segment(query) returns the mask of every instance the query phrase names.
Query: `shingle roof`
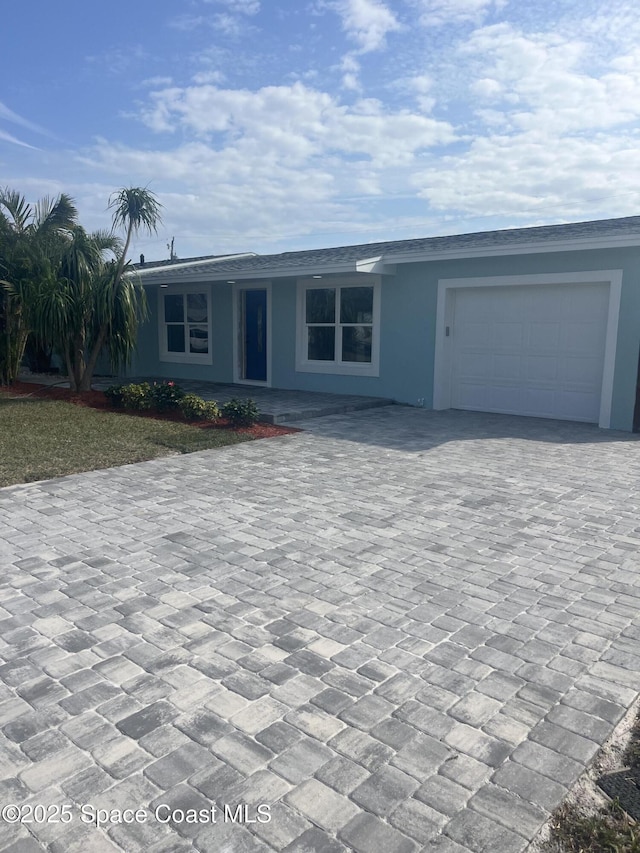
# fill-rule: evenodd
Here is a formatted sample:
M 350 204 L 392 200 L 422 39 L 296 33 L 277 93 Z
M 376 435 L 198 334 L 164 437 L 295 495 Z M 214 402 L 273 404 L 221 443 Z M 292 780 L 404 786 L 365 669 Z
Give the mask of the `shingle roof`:
M 600 242 L 607 239 L 621 239 L 632 244 L 640 244 L 640 216 L 622 218 L 451 235 L 288 252 L 278 254 L 245 256 L 224 260 L 224 256 L 211 256 L 211 260 L 206 259 L 183 259 L 171 273 L 170 281 L 183 281 L 195 278 L 216 280 L 252 276 L 295 275 L 296 271 L 317 269 L 321 273 L 351 268 L 355 271 L 357 262 L 380 257 L 386 263 L 435 259 L 449 253 L 468 255 L 507 252 L 521 246 L 531 246 L 534 252 L 546 244 L 577 242 L 587 248 L 590 240 Z M 146 282 L 149 274 L 140 269 Z M 159 281 L 163 271 L 152 278 Z
M 137 271 L 148 270 L 177 266 L 187 264 L 194 264 L 197 262 L 218 260 L 224 258 L 232 258 L 254 256 L 256 253 L 249 252 L 240 254 L 236 253 L 231 254 L 199 256 L 181 259 L 177 258 L 158 261 L 145 261 L 142 263 L 131 264 L 131 268 Z
M 184 259 L 176 259 L 156 261 L 146 261 L 139 263 L 131 264 L 131 267 L 136 270 L 140 270 L 155 269 L 173 266 L 179 263 L 192 262 L 210 260 L 225 256 L 210 255 L 205 256 L 201 256 Z

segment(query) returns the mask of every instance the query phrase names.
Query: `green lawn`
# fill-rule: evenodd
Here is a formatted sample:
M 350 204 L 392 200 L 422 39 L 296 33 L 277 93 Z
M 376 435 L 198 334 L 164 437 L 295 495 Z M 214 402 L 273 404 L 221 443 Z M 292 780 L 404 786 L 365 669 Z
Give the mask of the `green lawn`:
M 174 454 L 186 453 L 233 444 L 251 439 L 250 435 L 222 429 L 204 429 L 186 424 L 97 410 L 65 402 L 28 398 L 12 399 L 5 393 L 0 393 L 0 487 L 46 479 L 90 470 L 108 468 Z

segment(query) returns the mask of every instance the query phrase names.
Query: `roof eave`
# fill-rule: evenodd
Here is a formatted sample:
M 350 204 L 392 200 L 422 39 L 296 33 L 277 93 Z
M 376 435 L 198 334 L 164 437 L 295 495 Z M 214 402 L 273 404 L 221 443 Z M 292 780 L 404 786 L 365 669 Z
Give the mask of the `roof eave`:
M 553 253 L 591 249 L 604 249 L 640 246 L 640 233 L 615 237 L 590 237 L 559 241 L 526 242 L 518 243 L 508 246 L 493 245 L 482 247 L 473 247 L 435 251 L 418 250 L 413 252 L 389 253 L 382 256 L 387 264 L 396 264 L 458 259 L 539 253 Z
M 251 257 L 257 257 L 256 253 L 249 252 L 235 254 L 220 256 L 217 258 L 210 258 L 205 260 L 177 262 L 170 265 L 160 267 L 152 265 L 155 262 L 150 262 L 148 269 L 138 264 L 133 271 L 142 277 L 147 277 L 158 273 L 162 270 L 171 270 L 191 268 L 196 269 L 203 266 L 218 263 L 226 263 L 232 260 L 236 260 Z
M 277 267 L 254 270 L 238 270 L 208 271 L 198 270 L 186 271 L 178 277 L 173 277 L 167 274 L 167 270 L 150 273 L 142 280 L 143 285 L 164 284 L 183 284 L 214 282 L 231 282 L 283 278 L 292 278 L 311 277 L 315 275 L 348 274 L 366 273 L 370 270 L 360 270 L 358 266 L 359 262 L 352 260 L 347 262 L 283 268 Z
M 385 253 L 379 256 L 322 263 L 285 267 L 277 266 L 258 269 L 214 269 L 216 262 L 201 262 L 180 264 L 169 267 L 137 271 L 144 285 L 177 284 L 190 284 L 210 282 L 227 282 L 268 280 L 280 278 L 303 278 L 321 275 L 358 274 L 394 275 L 398 264 L 503 256 L 633 247 L 640 247 L 640 233 L 615 236 L 589 236 L 568 240 L 520 242 L 509 245 L 493 245 L 455 248 L 432 251 L 424 250 Z M 256 257 L 249 255 L 237 255 L 234 260 L 240 260 L 244 257 Z M 230 261 L 230 256 L 220 260 L 220 264 Z

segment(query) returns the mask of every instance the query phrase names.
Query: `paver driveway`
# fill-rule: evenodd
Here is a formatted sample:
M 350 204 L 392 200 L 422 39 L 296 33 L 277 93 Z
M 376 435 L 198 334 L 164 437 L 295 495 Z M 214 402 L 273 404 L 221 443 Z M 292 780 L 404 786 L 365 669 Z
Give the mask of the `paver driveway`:
M 0 826 L 0 850 L 28 851 L 252 851 L 392 853 L 522 850 L 604 741 L 640 689 L 639 625 L 640 447 L 637 437 L 571 424 L 392 407 L 309 422 L 305 433 L 0 491 L 0 650 L 1 802 L 23 807 L 6 811 Z M 139 821 L 92 826 L 95 809 L 110 810 L 109 819 Z M 35 803 L 50 807 L 45 812 L 23 808 Z M 16 815 L 34 822 L 9 824 Z

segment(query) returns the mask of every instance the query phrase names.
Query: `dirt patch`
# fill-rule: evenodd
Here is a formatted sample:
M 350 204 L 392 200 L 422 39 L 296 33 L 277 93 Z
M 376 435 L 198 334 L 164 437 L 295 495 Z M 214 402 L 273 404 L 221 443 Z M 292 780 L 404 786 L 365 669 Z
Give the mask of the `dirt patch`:
M 32 397 L 39 399 L 60 400 L 70 402 L 76 405 L 140 417 L 186 423 L 196 428 L 208 430 L 232 430 L 256 439 L 273 437 L 301 432 L 299 429 L 260 422 L 250 427 L 233 427 L 223 418 L 213 422 L 186 422 L 179 412 L 134 412 L 113 408 L 102 391 L 73 392 L 68 388 L 57 387 L 53 385 L 39 384 L 16 381 L 10 386 L 0 386 L 0 391 L 16 398 Z
M 639 750 L 640 734 L 640 697 L 638 697 L 596 756 L 593 762 L 569 793 L 564 803 L 554 812 L 527 849 L 527 853 L 565 853 L 569 851 L 582 850 L 586 853 L 596 850 L 600 853 L 630 853 L 640 848 L 606 846 L 601 840 L 599 848 L 586 846 L 586 841 L 578 835 L 584 830 L 584 823 L 600 819 L 598 828 L 606 834 L 611 824 L 615 823 L 616 827 L 632 826 L 634 822 L 618 809 L 597 785 L 597 780 L 603 775 L 623 768 L 632 763 Z M 571 834 L 571 824 L 575 827 L 574 838 L 569 842 L 562 838 Z M 562 825 L 559 832 L 554 828 L 558 824 Z

